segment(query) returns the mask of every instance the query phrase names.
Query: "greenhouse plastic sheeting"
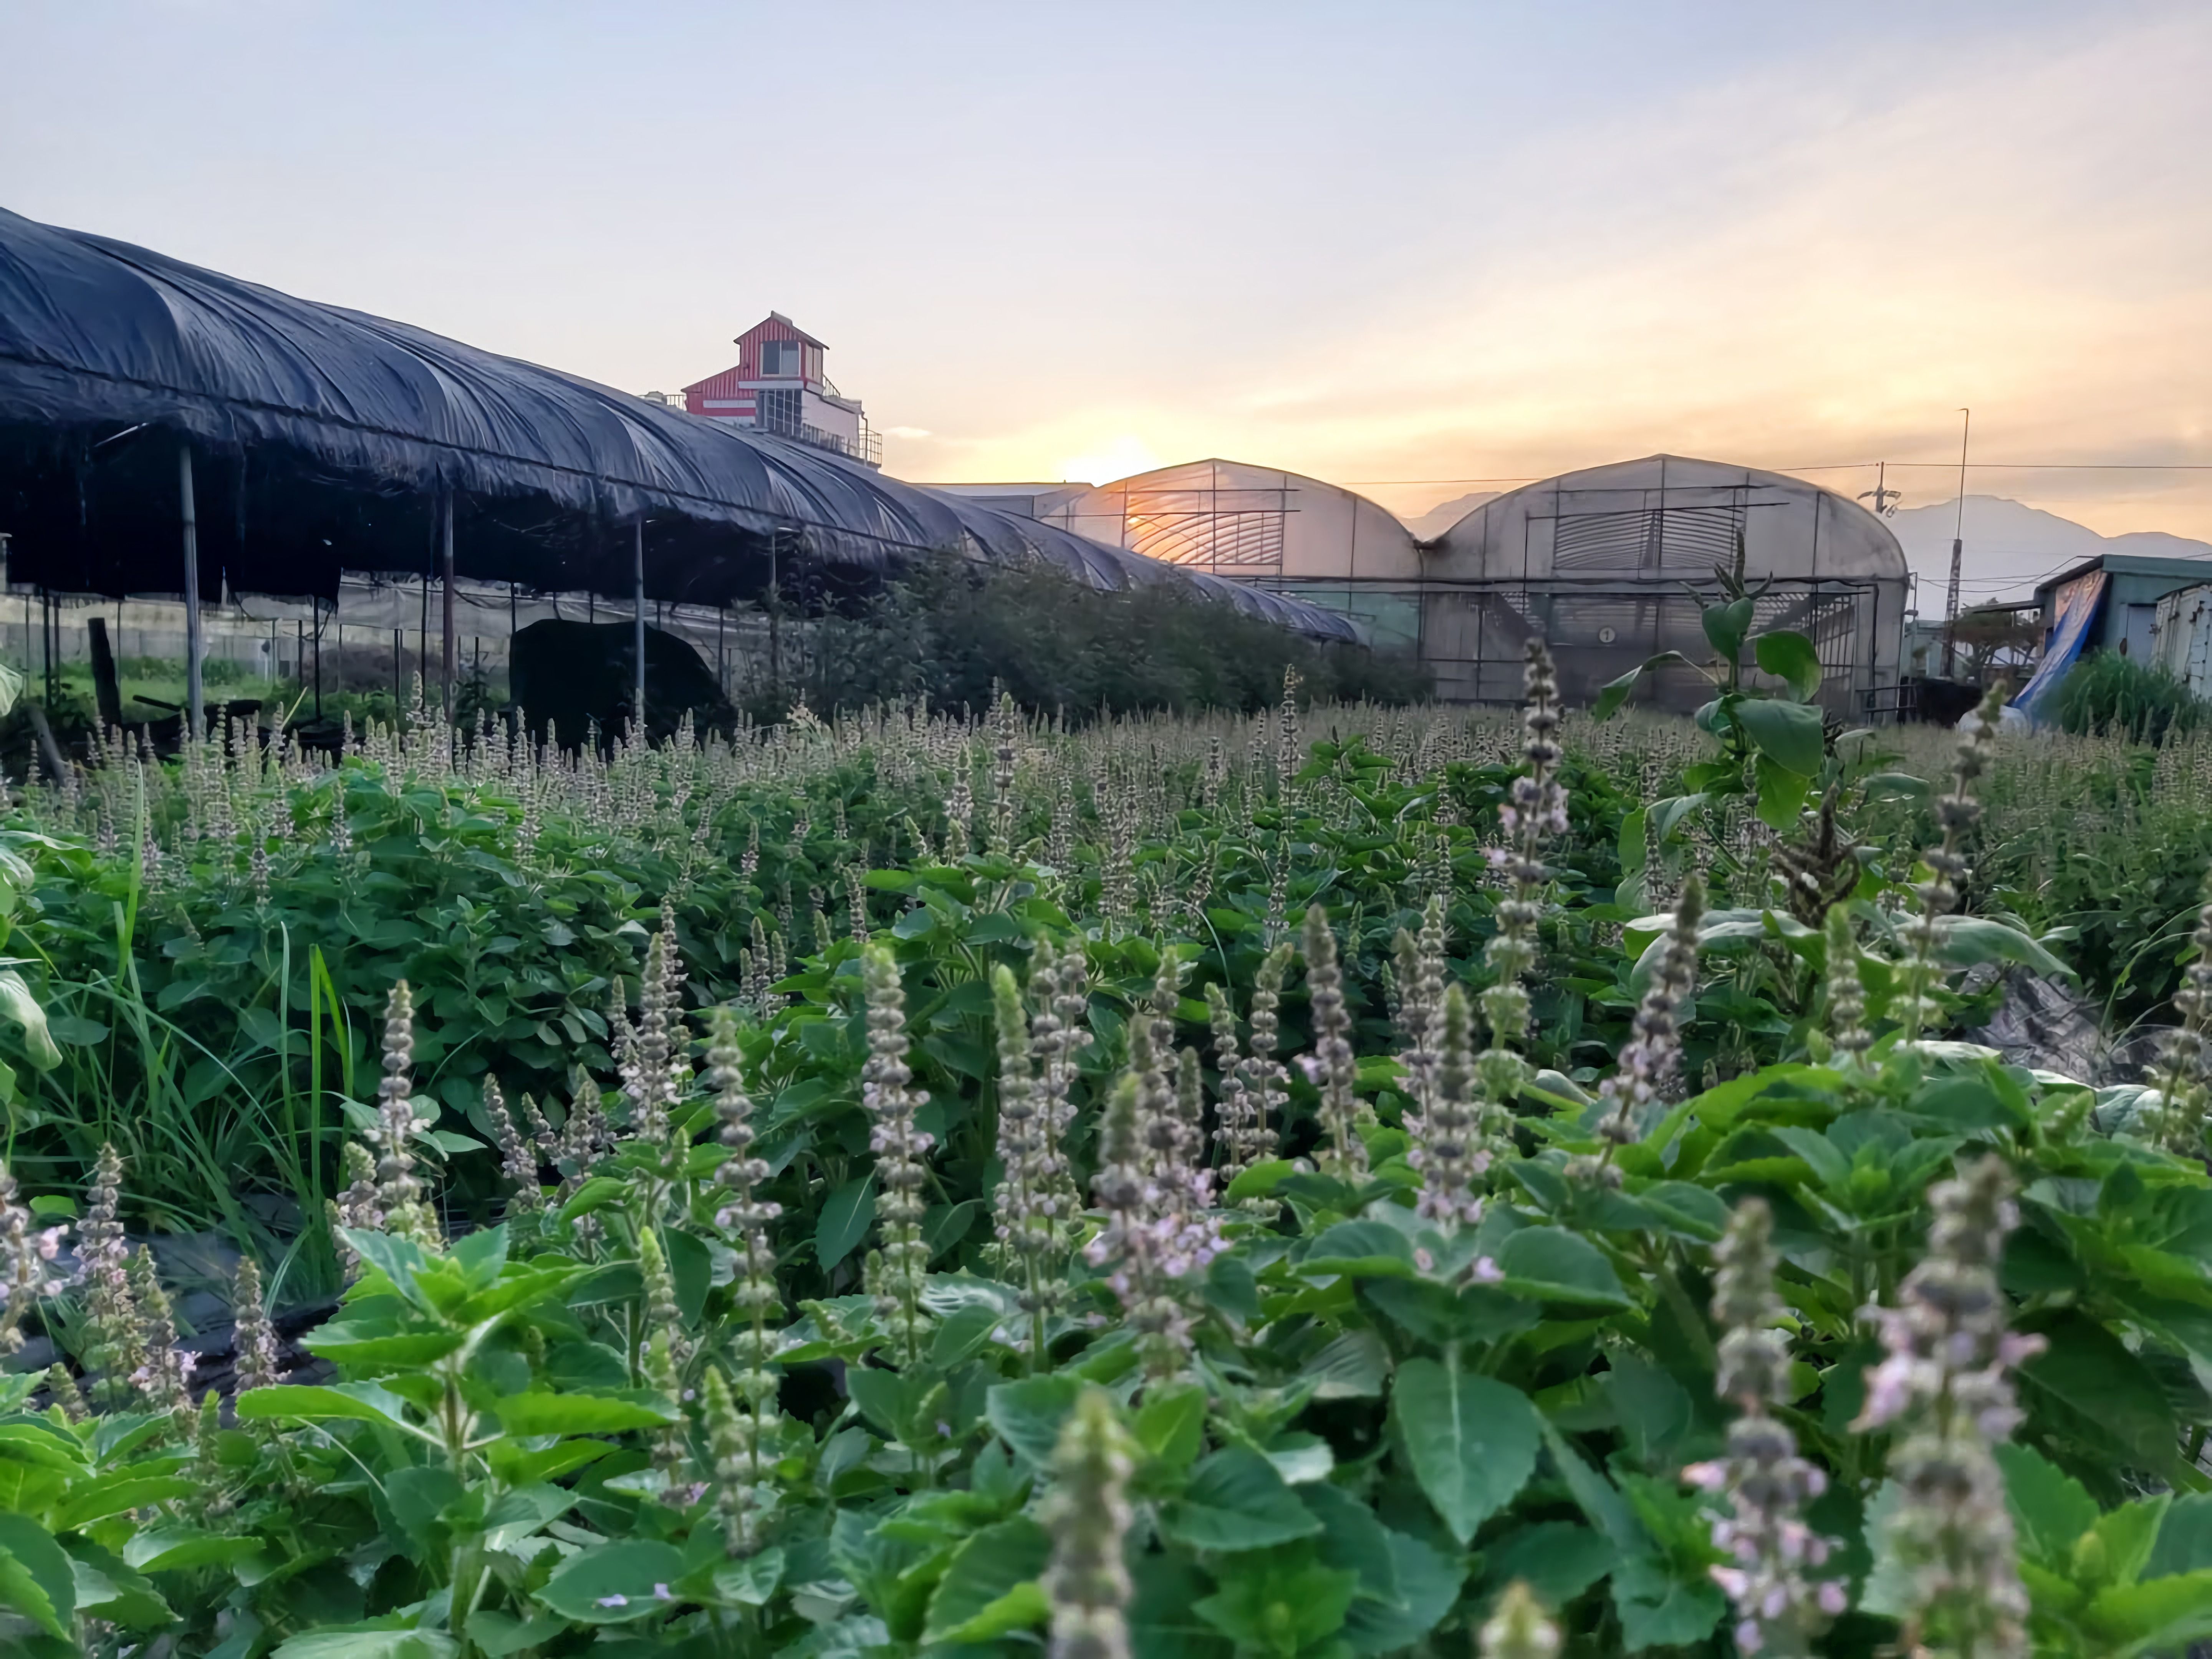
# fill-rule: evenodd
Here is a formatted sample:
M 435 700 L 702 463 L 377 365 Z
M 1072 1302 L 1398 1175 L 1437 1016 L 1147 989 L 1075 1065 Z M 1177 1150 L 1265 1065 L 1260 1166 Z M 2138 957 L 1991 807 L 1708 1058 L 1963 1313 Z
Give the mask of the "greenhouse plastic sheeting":
M 797 530 L 810 553 L 829 563 L 878 567 L 926 550 L 955 551 L 1000 563 L 1042 559 L 1102 589 L 1179 579 L 1179 573 L 1104 544 L 885 477 L 828 452 L 708 422 L 576 377 L 474 348 L 404 324 L 296 298 L 109 239 L 47 226 L 0 210 L 0 426 L 112 434 L 142 425 L 180 433 L 210 453 L 280 448 L 362 488 L 534 498 L 614 524 L 667 514 L 763 535 Z M 1322 638 L 1355 638 L 1344 617 L 1230 584 L 1195 584 L 1246 611 Z
M 2056 716 L 2048 702 L 2068 672 L 2079 659 L 2108 584 L 2106 572 L 2091 571 L 2061 587 L 2055 596 L 2045 651 L 2037 670 L 2010 704 L 2039 725 L 2045 723 Z

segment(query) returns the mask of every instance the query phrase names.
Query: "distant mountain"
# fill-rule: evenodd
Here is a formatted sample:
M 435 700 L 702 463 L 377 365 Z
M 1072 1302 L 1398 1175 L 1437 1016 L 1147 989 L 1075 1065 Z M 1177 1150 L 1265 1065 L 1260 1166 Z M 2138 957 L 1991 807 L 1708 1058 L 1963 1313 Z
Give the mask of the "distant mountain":
M 2032 598 L 2037 580 L 2099 555 L 2121 553 L 2154 556 L 2212 559 L 2212 544 L 2163 532 L 2132 532 L 2108 538 L 2070 520 L 2007 498 L 1969 494 L 1964 511 L 1961 608 L 1980 603 Z M 1945 601 L 1954 528 L 1960 517 L 1956 499 L 1899 511 L 1887 521 L 1897 536 L 1919 581 L 1915 604 L 1923 617 L 1941 618 Z
M 1415 518 L 1406 518 L 1403 521 L 1417 540 L 1428 540 L 1441 535 L 1460 519 L 1484 503 L 1497 498 L 1501 492 L 1483 492 L 1462 495 L 1445 502 Z

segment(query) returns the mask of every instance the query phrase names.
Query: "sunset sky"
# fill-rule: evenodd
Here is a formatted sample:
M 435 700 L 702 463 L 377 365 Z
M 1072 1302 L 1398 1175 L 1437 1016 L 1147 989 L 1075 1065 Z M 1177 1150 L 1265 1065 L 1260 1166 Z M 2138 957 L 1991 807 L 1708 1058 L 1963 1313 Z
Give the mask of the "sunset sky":
M 1972 405 L 1978 459 L 2076 464 L 2070 471 L 1976 468 L 1972 484 L 2094 526 L 2212 537 L 2212 17 L 2205 4 L 1874 3 L 1225 4 L 513 3 L 395 0 L 13 0 L 0 17 L 0 206 L 143 243 L 291 291 L 388 315 L 635 390 L 678 386 L 726 366 L 731 337 L 773 307 L 830 343 L 830 372 L 886 432 L 886 471 L 919 480 L 1110 477 L 1158 462 L 1224 454 L 1346 481 L 1407 514 L 1487 484 L 1660 449 L 1784 467 L 1955 461 L 1960 405 Z M 1908 506 L 1949 498 L 1952 475 L 1904 467 Z M 1871 466 L 1815 476 L 1853 491 L 1873 487 Z

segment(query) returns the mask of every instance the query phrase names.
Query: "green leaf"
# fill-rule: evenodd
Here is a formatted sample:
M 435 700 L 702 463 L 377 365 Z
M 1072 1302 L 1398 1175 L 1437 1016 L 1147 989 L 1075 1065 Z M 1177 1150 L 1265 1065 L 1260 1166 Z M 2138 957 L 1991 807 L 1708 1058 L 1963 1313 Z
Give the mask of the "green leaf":
M 1498 1589 L 1516 1580 L 1524 1580 L 1546 1607 L 1557 1609 L 1577 1596 L 1612 1570 L 1619 1553 L 1614 1545 L 1595 1530 L 1570 1522 L 1547 1521 L 1514 1528 L 1483 1553 L 1486 1583 Z
M 465 1632 L 471 1642 L 489 1659 L 507 1659 L 527 1648 L 542 1646 L 567 1628 L 563 1620 L 542 1613 L 526 1621 L 494 1610 L 480 1609 L 469 1615 Z
M 1810 790 L 1810 780 L 1780 765 L 1770 757 L 1763 753 L 1755 757 L 1756 812 L 1761 822 L 1778 834 L 1788 834 L 1799 821 Z
M 260 1541 L 252 1537 L 212 1533 L 180 1522 L 163 1522 L 135 1533 L 122 1547 L 123 1559 L 133 1570 L 149 1574 L 230 1562 L 258 1552 Z
M 534 1599 L 572 1621 L 590 1624 L 614 1624 L 644 1617 L 666 1609 L 673 1597 L 669 1587 L 684 1576 L 686 1566 L 682 1553 L 673 1546 L 655 1540 L 628 1539 L 595 1544 L 563 1561 Z
M 1372 1329 L 1354 1329 L 1340 1334 L 1308 1360 L 1299 1373 L 1301 1380 L 1312 1387 L 1316 1400 L 1379 1397 L 1388 1372 L 1388 1358 L 1380 1339 Z
M 1601 721 L 1609 719 L 1625 702 L 1644 675 L 1669 663 L 1686 663 L 1687 659 L 1676 651 L 1666 651 L 1647 659 L 1643 664 L 1603 685 L 1593 706 L 1593 718 Z
M 1754 601 L 1748 596 L 1723 604 L 1705 605 L 1701 611 L 1703 630 L 1717 655 L 1725 663 L 1733 664 L 1739 660 L 1744 640 L 1753 619 Z
M 785 1565 L 784 1552 L 779 1547 L 769 1547 L 755 1555 L 717 1565 L 711 1573 L 715 1595 L 725 1603 L 757 1607 L 765 1606 L 781 1583 Z
M 59 1065 L 62 1056 L 48 1029 L 45 1012 L 18 972 L 11 969 L 0 971 L 0 1016 L 21 1028 L 25 1047 L 34 1066 L 43 1071 Z
M 657 1426 L 681 1420 L 679 1415 L 663 1396 L 644 1391 L 631 1391 L 620 1395 L 574 1394 L 532 1393 L 510 1396 L 497 1401 L 493 1409 L 508 1432 L 518 1436 L 608 1434 Z
M 273 1385 L 240 1393 L 234 1401 L 235 1414 L 243 1420 L 293 1421 L 357 1420 L 384 1423 L 404 1429 L 409 1426 L 403 1400 L 375 1382 L 359 1382 L 325 1386 Z
M 835 1268 L 866 1235 L 874 1216 L 874 1174 L 870 1174 L 847 1182 L 825 1200 L 817 1218 L 815 1239 L 817 1259 L 824 1272 Z
M 1943 963 L 1952 967 L 1969 967 L 1985 963 L 2012 963 L 2056 978 L 2072 979 L 2074 971 L 2026 933 L 1985 917 L 1946 916 L 1936 919 L 1937 955 Z
M 470 1294 L 481 1291 L 496 1280 L 507 1259 L 508 1237 L 505 1223 L 479 1230 L 453 1242 L 447 1251 L 447 1259 L 462 1268 L 465 1284 Z
M 386 1628 L 355 1628 L 340 1630 L 319 1629 L 292 1638 L 273 1651 L 269 1659 L 453 1659 L 459 1651 L 459 1644 L 443 1632 Z
M 1992 1449 L 2004 1476 L 2008 1504 L 2015 1518 L 2025 1553 L 2063 1573 L 2069 1570 L 2076 1540 L 2095 1527 L 2100 1511 L 2087 1489 L 2029 1447 L 2008 1443 Z
M 1194 1384 L 1150 1389 L 1133 1426 L 1137 1441 L 1155 1461 L 1178 1471 L 1194 1463 L 1203 1448 L 1207 1402 L 1206 1389 Z
M 2106 1589 L 2094 1597 L 2083 1623 L 2126 1644 L 2124 1652 L 2174 1652 L 2212 1633 L 2212 1571 L 2202 1571 Z
M 1345 1618 L 1345 1638 L 1356 1653 L 1369 1656 L 1392 1654 L 1408 1649 L 1435 1628 L 1458 1600 L 1466 1571 L 1462 1560 L 1445 1557 L 1423 1540 L 1391 1529 L 1386 1532 L 1396 1586 L 1395 1595 L 1388 1601 L 1364 1597 L 1356 1599 Z
M 485 1513 L 483 1526 L 486 1548 L 505 1550 L 532 1534 L 567 1511 L 575 1500 L 575 1493 L 550 1484 L 538 1483 L 512 1488 L 500 1494 Z
M 200 1489 L 196 1481 L 176 1477 L 112 1475 L 76 1485 L 65 1503 L 56 1509 L 51 1518 L 57 1532 L 75 1532 L 93 1522 L 127 1511 L 191 1496 Z
M 2077 1311 L 2069 1310 L 2048 1318 L 2023 1321 L 2023 1327 L 2045 1337 L 2046 1347 L 2021 1365 L 2023 1401 L 2033 1410 L 2058 1407 L 2071 1429 L 2137 1457 L 2150 1468 L 2168 1468 L 2175 1458 L 2179 1431 L 2166 1392 L 2137 1358 L 2104 1325 Z
M 1524 1394 L 1496 1379 L 1462 1372 L 1431 1358 L 1419 1358 L 1401 1364 L 1393 1387 L 1391 1408 L 1407 1462 L 1448 1530 L 1464 1547 L 1482 1522 L 1512 1500 L 1532 1474 L 1541 1435 L 1541 1419 Z
M 628 1182 L 616 1176 L 592 1176 L 561 1206 L 553 1218 L 556 1225 L 564 1226 L 583 1215 L 591 1213 L 627 1196 L 630 1190 Z
M 1412 1242 L 1401 1230 L 1379 1220 L 1340 1221 L 1321 1233 L 1298 1263 L 1304 1273 L 1358 1277 L 1410 1276 L 1415 1272 Z
M 1785 770 L 1809 779 L 1820 773 L 1826 751 L 1822 712 L 1815 707 L 1773 699 L 1747 697 L 1737 705 L 1736 716 L 1759 751 Z
M 1224 1197 L 1224 1201 L 1232 1206 L 1249 1197 L 1261 1197 L 1271 1194 L 1283 1179 L 1295 1171 L 1296 1166 L 1293 1161 L 1286 1159 L 1270 1159 L 1259 1162 L 1240 1171 L 1226 1189 Z
M 54 1637 L 66 1638 L 76 1611 L 76 1575 L 71 1562 L 51 1534 L 27 1516 L 0 1512 L 0 1604 L 10 1607 Z
M 923 1637 L 925 1642 L 980 1643 L 1044 1622 L 1050 1607 L 1037 1581 L 1049 1562 L 1052 1541 L 1039 1524 L 1024 1516 L 981 1528 L 959 1547 L 931 1596 Z
M 1790 630 L 1775 630 L 1759 635 L 1753 641 L 1755 659 L 1760 670 L 1784 681 L 1799 703 L 1809 703 L 1818 693 L 1823 675 L 1815 645 L 1805 634 Z
M 1496 1262 L 1505 1276 L 1497 1287 L 1507 1292 L 1555 1303 L 1620 1310 L 1632 1305 L 1609 1260 L 1593 1243 L 1578 1235 L 1554 1226 L 1523 1228 L 1510 1236 L 1499 1250 Z
M 1341 1628 L 1359 1586 L 1353 1572 L 1328 1569 L 1309 1559 L 1286 1553 L 1263 1559 L 1222 1577 L 1216 1593 L 1194 1601 L 1192 1611 L 1239 1644 L 1240 1652 L 1289 1658 L 1312 1648 Z
M 1615 1608 L 1620 1618 L 1626 1650 L 1634 1652 L 1654 1647 L 1683 1646 L 1700 1641 L 1712 1632 L 1725 1611 L 1725 1599 L 1698 1567 L 1695 1579 L 1679 1578 L 1662 1559 L 1640 1554 L 1622 1561 L 1613 1571 L 1611 1589 Z
M 120 1558 L 82 1538 L 65 1544 L 75 1577 L 76 1612 L 94 1615 L 105 1621 L 130 1630 L 153 1630 L 173 1622 L 176 1615 L 148 1580 L 125 1565 Z
M 1050 1464 L 1064 1423 L 1084 1386 L 1084 1378 L 1065 1373 L 1057 1373 L 994 1386 L 986 1396 L 986 1419 L 1012 1450 L 1034 1466 L 1042 1467 Z
M 2212 1569 L 2212 1493 L 2190 1493 L 2175 1499 L 2164 1517 L 2144 1576 L 2154 1578 Z
M 1218 1451 L 1199 1464 L 1183 1496 L 1162 1506 L 1159 1528 L 1164 1536 L 1192 1548 L 1227 1553 L 1267 1548 L 1319 1533 L 1322 1528 L 1266 1456 L 1240 1445 Z

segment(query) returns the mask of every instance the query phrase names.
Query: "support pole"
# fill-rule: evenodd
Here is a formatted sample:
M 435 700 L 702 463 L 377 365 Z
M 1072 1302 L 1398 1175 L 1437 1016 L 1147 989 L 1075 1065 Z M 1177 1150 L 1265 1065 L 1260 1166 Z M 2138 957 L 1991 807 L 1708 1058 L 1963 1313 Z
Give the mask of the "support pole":
M 444 493 L 442 510 L 442 664 L 445 714 L 449 725 L 456 719 L 458 706 L 457 670 L 458 656 L 455 606 L 455 563 L 453 492 L 450 489 Z
M 646 708 L 646 655 L 644 520 L 641 514 L 634 528 L 634 729 L 637 741 L 644 742 Z
M 1960 596 L 1963 541 L 1963 508 L 1966 488 L 1967 443 L 1970 434 L 1971 411 L 1962 408 L 1962 435 L 1957 514 L 1951 556 L 1945 615 L 1942 662 L 1942 676 L 1947 681 L 1954 676 L 1956 653 L 1956 624 Z
M 191 450 L 187 443 L 179 449 L 179 476 L 187 664 L 187 714 L 190 741 L 197 741 L 206 733 L 202 666 L 202 631 L 199 565 Z

